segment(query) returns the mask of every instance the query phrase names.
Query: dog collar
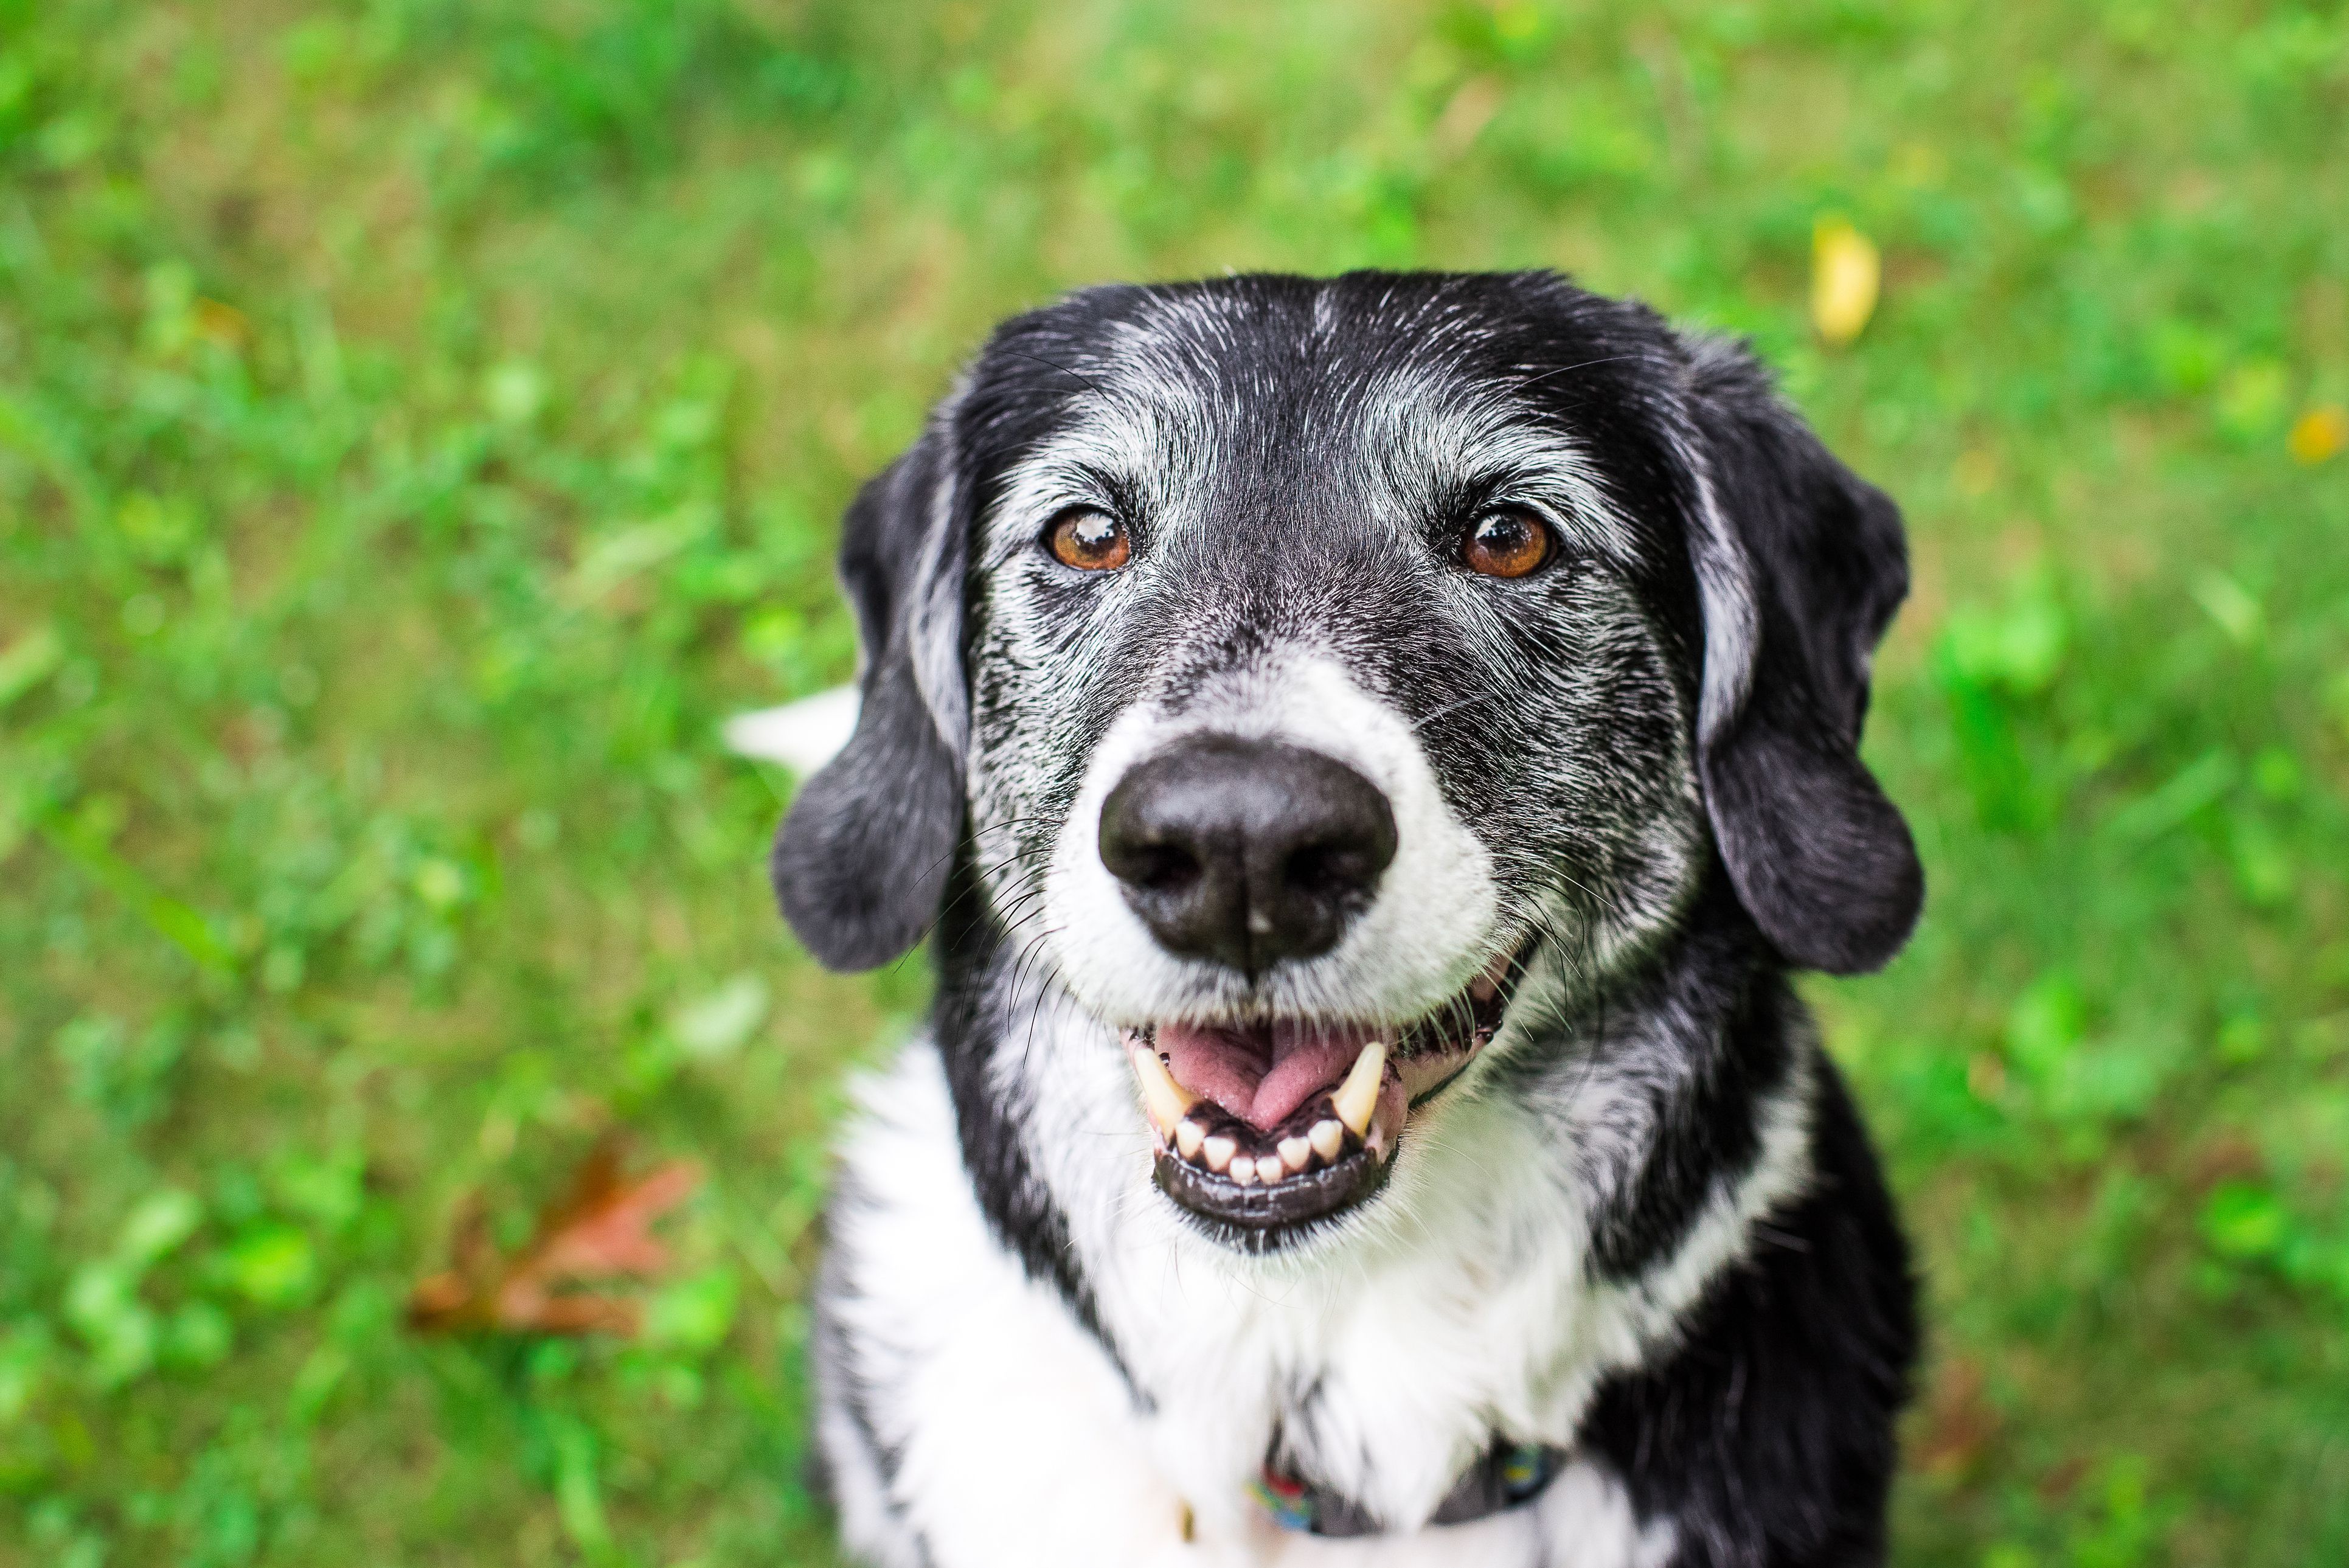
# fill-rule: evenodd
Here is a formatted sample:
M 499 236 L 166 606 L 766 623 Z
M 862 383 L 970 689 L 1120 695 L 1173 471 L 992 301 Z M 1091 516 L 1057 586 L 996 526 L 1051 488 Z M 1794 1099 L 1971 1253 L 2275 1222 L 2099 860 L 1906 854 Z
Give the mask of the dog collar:
M 1511 1444 L 1498 1440 L 1465 1471 L 1432 1516 L 1431 1523 L 1447 1525 L 1472 1522 L 1535 1500 L 1567 1463 L 1566 1450 L 1540 1445 Z M 1382 1533 L 1381 1528 L 1361 1505 L 1336 1492 L 1306 1480 L 1268 1461 L 1249 1490 L 1275 1523 L 1285 1531 L 1330 1537 L 1356 1537 Z

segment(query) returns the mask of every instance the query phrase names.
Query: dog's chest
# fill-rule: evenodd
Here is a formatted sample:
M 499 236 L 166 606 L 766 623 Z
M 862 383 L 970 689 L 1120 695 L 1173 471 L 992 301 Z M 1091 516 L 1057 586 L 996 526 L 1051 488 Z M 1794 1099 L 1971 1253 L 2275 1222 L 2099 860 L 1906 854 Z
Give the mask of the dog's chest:
M 1260 1505 L 1256 1484 L 1268 1460 L 1394 1523 L 1423 1522 L 1495 1440 L 1569 1447 L 1610 1309 L 1584 1280 L 1578 1212 L 1567 1194 L 1542 1179 L 1538 1150 L 1512 1147 L 1525 1134 L 1500 1114 L 1470 1115 L 1453 1130 L 1485 1160 L 1516 1160 L 1527 1182 L 1474 1213 L 1445 1202 L 1465 1185 L 1447 1177 L 1443 1150 L 1407 1175 L 1427 1188 L 1414 1206 L 1427 1228 L 1345 1272 L 1302 1271 L 1288 1280 L 1241 1275 L 1197 1251 L 1152 1237 L 1120 1247 L 1095 1280 L 1105 1326 L 1146 1404 L 1149 1441 L 1162 1466 L 1206 1518 Z
M 1652 1345 L 1658 1303 L 1640 1289 L 1592 1285 L 1584 1274 L 1581 1206 L 1558 1186 L 1537 1130 L 1463 1117 L 1430 1127 L 1420 1161 L 1399 1168 L 1413 1227 L 1350 1252 L 1345 1268 L 1238 1271 L 1170 1219 L 1129 1131 L 1040 1095 L 1041 1125 L 1098 1131 L 1045 1141 L 1062 1155 L 1035 1172 L 1067 1203 L 1069 1252 L 1097 1323 L 1020 1263 L 975 1200 L 936 1053 L 919 1041 L 866 1089 L 847 1142 L 823 1309 L 838 1340 L 826 1366 L 829 1421 L 869 1434 L 846 1444 L 879 1472 L 860 1495 L 866 1511 L 969 1550 L 930 1554 L 939 1563 L 1122 1561 L 1195 1564 L 1481 1562 L 1602 1568 L 1659 1561 L 1671 1531 L 1636 1519 L 1619 1480 L 1600 1462 L 1569 1462 L 1530 1503 L 1441 1531 L 1416 1532 L 1497 1439 L 1568 1449 L 1595 1381 Z M 1357 1543 L 1282 1532 L 1259 1487 L 1268 1458 L 1395 1532 Z M 922 1561 L 910 1548 L 874 1548 L 881 1562 Z M 1090 1070 L 1081 1065 L 1050 1081 L 1081 1087 Z M 1458 1161 L 1508 1181 L 1467 1181 Z M 1045 1529 L 1067 1552 L 1037 1545 Z

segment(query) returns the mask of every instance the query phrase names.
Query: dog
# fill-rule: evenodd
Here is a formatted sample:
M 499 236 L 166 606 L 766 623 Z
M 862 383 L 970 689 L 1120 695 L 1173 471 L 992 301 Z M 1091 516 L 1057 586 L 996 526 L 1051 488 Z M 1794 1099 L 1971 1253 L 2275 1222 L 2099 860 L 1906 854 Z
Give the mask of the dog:
M 1827 453 L 1747 350 L 1545 274 L 1358 273 L 1091 288 L 1001 325 L 902 456 L 852 502 L 839 560 L 864 650 L 853 735 L 795 796 L 771 861 L 786 919 L 826 966 L 863 970 L 931 939 L 937 986 L 930 1026 L 861 1090 L 844 1140 L 812 1320 L 816 1447 L 848 1550 L 886 1568 L 1150 1564 L 1838 1565 L 1877 1563 L 1917 1337 L 1909 1254 L 1868 1140 L 1788 973 L 1871 971 L 1906 942 L 1924 886 L 1907 825 L 1857 756 L 1873 652 L 1908 586 L 1898 510 Z

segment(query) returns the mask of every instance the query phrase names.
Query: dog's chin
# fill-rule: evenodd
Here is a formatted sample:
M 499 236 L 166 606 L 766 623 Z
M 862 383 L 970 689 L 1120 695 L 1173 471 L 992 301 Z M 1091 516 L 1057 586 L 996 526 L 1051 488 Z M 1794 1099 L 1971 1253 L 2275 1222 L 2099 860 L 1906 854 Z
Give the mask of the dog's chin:
M 1206 1024 L 1170 1021 L 1128 1028 L 1123 1036 L 1141 1091 L 1142 1109 L 1157 1137 L 1154 1174 L 1159 1190 L 1205 1234 L 1250 1254 L 1279 1251 L 1326 1231 L 1381 1189 L 1415 1112 L 1461 1074 L 1496 1034 L 1526 963 L 1523 953 L 1498 960 L 1458 995 L 1401 1026 L 1279 1016 L 1266 1021 Z

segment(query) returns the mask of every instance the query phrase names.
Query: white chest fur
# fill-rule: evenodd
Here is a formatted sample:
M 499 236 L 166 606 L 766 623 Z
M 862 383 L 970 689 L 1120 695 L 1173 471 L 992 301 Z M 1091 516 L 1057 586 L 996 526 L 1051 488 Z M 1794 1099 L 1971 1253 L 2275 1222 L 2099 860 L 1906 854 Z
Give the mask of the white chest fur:
M 1568 1447 L 1594 1385 L 1669 1344 L 1674 1322 L 1743 1244 L 1750 1220 L 1801 1184 L 1807 1078 L 1764 1109 L 1764 1158 L 1713 1203 L 1671 1259 L 1630 1285 L 1594 1285 L 1584 1267 L 1590 1150 L 1622 1134 L 1641 1100 L 1637 1070 L 1580 1075 L 1557 1095 L 1483 1098 L 1464 1083 L 1416 1119 L 1392 1178 L 1399 1189 L 1344 1245 L 1293 1261 L 1239 1260 L 1189 1232 L 1149 1185 L 1146 1147 L 1120 1056 L 1086 1019 L 1040 1020 L 1027 1071 L 1030 1162 L 1067 1216 L 1077 1259 L 1133 1389 L 1050 1286 L 1032 1282 L 988 1230 L 962 1165 L 941 1068 L 928 1041 L 914 1042 L 885 1078 L 870 1084 L 844 1150 L 848 1201 L 837 1211 L 828 1305 L 843 1341 L 823 1371 L 829 1447 L 845 1441 L 851 1391 L 870 1438 L 895 1458 L 885 1501 L 877 1469 L 841 1464 L 843 1517 L 853 1544 L 878 1562 L 985 1564 L 1539 1563 L 1595 1567 L 1658 1563 L 1670 1550 L 1669 1526 L 1639 1527 L 1620 1485 L 1596 1466 L 1574 1464 L 1530 1507 L 1452 1529 L 1416 1530 L 1494 1435 Z M 1388 1535 L 1333 1542 L 1273 1531 L 1247 1491 L 1278 1431 L 1301 1470 L 1385 1519 Z

